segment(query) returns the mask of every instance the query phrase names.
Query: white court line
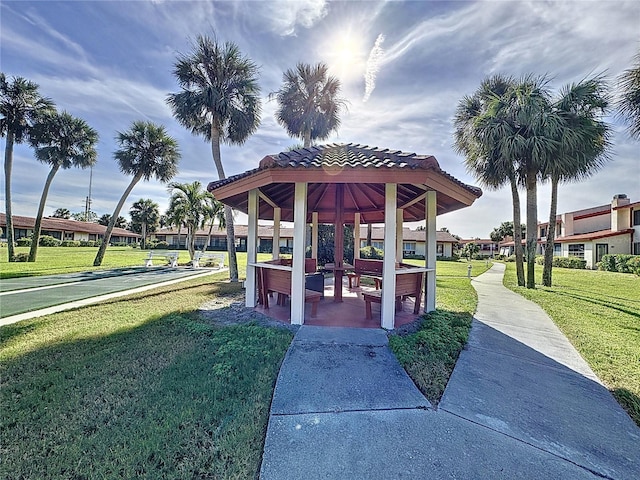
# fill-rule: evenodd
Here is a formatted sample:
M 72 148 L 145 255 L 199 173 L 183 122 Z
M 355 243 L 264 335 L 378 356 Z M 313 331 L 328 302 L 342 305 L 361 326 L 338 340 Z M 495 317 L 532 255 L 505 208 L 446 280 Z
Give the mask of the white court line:
M 127 290 L 79 300 L 38 310 L 15 315 L 4 318 L 0 318 L 0 326 L 12 324 L 24 320 L 60 312 L 66 310 L 77 308 L 97 303 L 103 301 L 149 290 L 156 288 L 173 284 L 221 272 L 228 271 L 228 267 L 216 270 L 210 270 L 197 275 L 187 276 L 168 281 Z
M 21 293 L 25 293 L 29 292 L 49 289 L 61 287 L 83 283 L 83 281 L 79 281 L 75 282 L 71 282 L 51 285 L 39 287 L 35 287 L 17 290 L 12 290 L 4 292 L 0 292 L 0 296 L 2 296 Z

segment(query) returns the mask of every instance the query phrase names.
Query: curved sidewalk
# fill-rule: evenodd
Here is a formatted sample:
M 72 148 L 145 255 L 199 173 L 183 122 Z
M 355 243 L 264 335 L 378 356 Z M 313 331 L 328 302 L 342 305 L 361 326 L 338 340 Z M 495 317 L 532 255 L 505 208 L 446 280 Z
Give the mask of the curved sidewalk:
M 260 476 L 261 480 L 314 479 L 499 479 L 586 479 L 609 478 L 622 480 L 640 478 L 640 431 L 541 310 L 502 286 L 503 265 L 496 266 L 473 281 L 480 299 L 468 346 L 462 353 L 438 409 L 434 410 L 409 379 L 389 349 L 385 332 L 381 330 L 302 326 L 297 333 L 281 367 L 272 402 Z

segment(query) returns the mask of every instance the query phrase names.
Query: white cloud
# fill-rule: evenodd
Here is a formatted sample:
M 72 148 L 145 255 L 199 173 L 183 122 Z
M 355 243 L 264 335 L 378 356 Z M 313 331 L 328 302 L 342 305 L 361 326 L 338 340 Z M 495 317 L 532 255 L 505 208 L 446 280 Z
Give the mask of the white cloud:
M 385 38 L 383 34 L 379 34 L 369 55 L 366 66 L 366 71 L 364 76 L 365 80 L 365 91 L 362 102 L 366 102 L 375 88 L 375 81 L 380 68 L 380 60 L 384 53 L 382 46 Z
M 251 10 L 252 14 L 257 16 L 269 24 L 270 29 L 274 32 L 282 36 L 296 35 L 299 27 L 310 28 L 317 22 L 323 19 L 328 13 L 327 2 L 323 0 L 299 0 L 295 1 L 285 0 L 273 0 L 266 2 L 253 2 L 245 3 L 246 8 Z

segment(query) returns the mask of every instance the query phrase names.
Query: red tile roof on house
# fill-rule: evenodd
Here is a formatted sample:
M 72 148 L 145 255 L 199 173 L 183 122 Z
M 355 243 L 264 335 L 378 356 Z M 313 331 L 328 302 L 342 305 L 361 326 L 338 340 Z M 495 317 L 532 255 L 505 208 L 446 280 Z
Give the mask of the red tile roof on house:
M 42 220 L 42 230 L 47 231 L 74 232 L 100 235 L 104 235 L 107 227 L 96 223 L 88 222 L 82 222 L 74 220 L 50 217 L 44 217 Z M 17 216 L 12 216 L 14 228 L 27 229 L 33 229 L 35 225 L 35 217 Z M 117 227 L 113 229 L 112 236 L 123 237 L 140 238 L 140 235 L 128 230 Z M 6 214 L 0 214 L 0 227 L 6 227 Z

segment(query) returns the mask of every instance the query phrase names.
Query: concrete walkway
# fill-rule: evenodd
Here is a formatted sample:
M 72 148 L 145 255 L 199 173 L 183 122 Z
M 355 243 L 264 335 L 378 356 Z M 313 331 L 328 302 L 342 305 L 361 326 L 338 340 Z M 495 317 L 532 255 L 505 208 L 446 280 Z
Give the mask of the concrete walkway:
M 503 265 L 497 265 L 473 281 L 480 297 L 468 347 L 462 353 L 437 411 L 432 408 L 400 367 L 387 345 L 386 333 L 381 330 L 301 326 L 282 364 L 274 393 L 261 470 L 261 480 L 312 479 L 586 479 L 605 478 L 627 480 L 640 478 L 640 430 L 620 407 L 542 310 L 502 286 Z

